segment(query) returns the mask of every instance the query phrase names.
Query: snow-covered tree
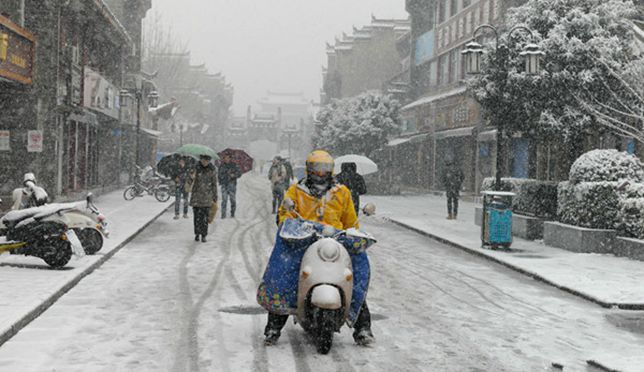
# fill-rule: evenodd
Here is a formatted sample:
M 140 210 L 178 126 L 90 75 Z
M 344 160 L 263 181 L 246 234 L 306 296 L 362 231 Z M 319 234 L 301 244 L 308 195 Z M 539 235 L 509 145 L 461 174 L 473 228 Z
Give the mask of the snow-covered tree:
M 632 50 L 633 32 L 629 19 L 635 15 L 633 2 L 629 0 L 530 0 L 522 6 L 509 10 L 507 26 L 524 25 L 535 31 L 535 40 L 546 54 L 544 61 L 545 70 L 538 76 L 529 76 L 524 71 L 524 62 L 519 54 L 526 43 L 530 41 L 529 36 L 523 33 L 514 33 L 511 41 L 502 36 L 501 43 L 509 47 L 499 48 L 499 56 L 493 51 L 486 56 L 487 73 L 469 81 L 475 97 L 483 106 L 486 117 L 493 123 L 503 123 L 510 132 L 522 131 L 526 136 L 558 138 L 570 143 L 579 142 L 578 138 L 602 123 L 596 112 L 589 109 L 589 105 L 599 102 L 615 107 L 617 100 L 629 103 L 628 92 L 620 87 L 624 80 L 618 77 L 633 61 L 634 55 Z
M 336 155 L 342 155 L 352 153 L 370 156 L 371 152 L 385 145 L 390 137 L 398 134 L 401 130 L 400 103 L 389 96 L 370 93 L 366 93 L 356 97 L 339 100 L 334 100 L 329 104 L 321 109 L 318 115 L 312 142 L 316 148 L 325 149 Z

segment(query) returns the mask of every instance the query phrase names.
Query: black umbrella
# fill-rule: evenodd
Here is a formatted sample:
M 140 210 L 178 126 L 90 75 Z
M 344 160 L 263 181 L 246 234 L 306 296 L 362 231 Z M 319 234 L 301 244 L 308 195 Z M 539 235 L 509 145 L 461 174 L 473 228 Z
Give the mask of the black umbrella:
M 185 161 L 187 168 L 194 168 L 196 164 L 196 159 L 190 156 L 185 156 L 178 154 L 173 154 L 165 156 L 161 159 L 157 165 L 157 172 L 167 177 L 172 177 L 176 176 L 179 170 L 179 160 L 182 159 Z

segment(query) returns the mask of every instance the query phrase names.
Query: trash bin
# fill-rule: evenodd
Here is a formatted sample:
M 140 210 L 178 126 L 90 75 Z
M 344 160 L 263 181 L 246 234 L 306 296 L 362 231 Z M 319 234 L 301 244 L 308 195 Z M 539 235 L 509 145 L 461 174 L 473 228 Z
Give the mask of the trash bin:
M 486 191 L 482 193 L 483 201 L 481 232 L 482 247 L 489 247 L 493 249 L 501 247 L 506 249 L 510 247 L 512 243 L 512 200 L 515 194 L 510 192 Z

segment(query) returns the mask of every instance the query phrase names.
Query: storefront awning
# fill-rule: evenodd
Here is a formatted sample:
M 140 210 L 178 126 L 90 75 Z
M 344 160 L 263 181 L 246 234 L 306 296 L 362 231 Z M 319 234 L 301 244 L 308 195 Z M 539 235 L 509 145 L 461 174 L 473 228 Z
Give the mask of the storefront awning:
M 146 128 L 141 127 L 140 130 L 145 134 L 154 139 L 160 139 L 160 138 L 163 133 L 160 131 L 158 131 Z
M 479 133 L 479 134 L 477 138 L 479 142 L 489 142 L 496 141 L 497 134 L 497 130 L 495 129 L 496 130 L 491 130 Z
M 472 127 L 460 128 L 454 129 L 438 132 L 435 133 L 435 139 L 439 140 L 442 139 L 458 137 L 472 136 L 472 135 L 475 128 L 474 126 Z
M 91 125 L 96 126 L 98 126 L 98 122 L 97 115 L 91 112 L 85 110 L 84 109 L 82 113 L 71 113 L 68 118 L 68 120 Z
M 429 133 L 425 133 L 423 134 L 415 135 L 410 137 L 404 138 L 397 138 L 392 140 L 388 142 L 386 146 L 391 147 L 397 146 L 406 143 L 419 143 L 423 141 L 428 138 L 430 134 Z
M 408 110 L 424 105 L 443 99 L 451 97 L 457 95 L 465 93 L 467 90 L 467 86 L 463 86 L 440 94 L 429 96 L 423 97 L 403 107 L 402 110 L 404 111 Z

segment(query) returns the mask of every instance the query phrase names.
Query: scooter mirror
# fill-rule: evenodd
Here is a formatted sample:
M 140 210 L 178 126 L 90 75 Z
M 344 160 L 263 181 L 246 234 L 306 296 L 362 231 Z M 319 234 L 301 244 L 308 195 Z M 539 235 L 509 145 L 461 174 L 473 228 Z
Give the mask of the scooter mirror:
M 363 209 L 363 213 L 368 216 L 372 216 L 375 215 L 376 211 L 376 207 L 375 204 L 371 203 L 367 203 L 364 207 Z
M 284 199 L 284 200 L 282 203 L 282 208 L 288 212 L 292 212 L 295 210 L 295 206 L 294 202 L 290 199 Z
M 86 197 L 87 206 L 89 207 L 89 206 L 93 205 L 94 201 L 94 197 L 93 193 L 89 192 Z

